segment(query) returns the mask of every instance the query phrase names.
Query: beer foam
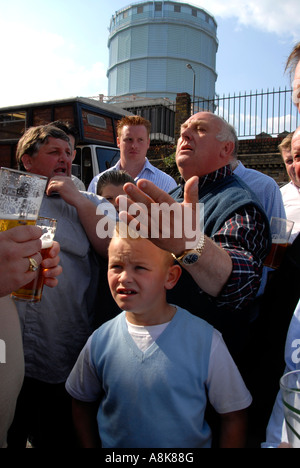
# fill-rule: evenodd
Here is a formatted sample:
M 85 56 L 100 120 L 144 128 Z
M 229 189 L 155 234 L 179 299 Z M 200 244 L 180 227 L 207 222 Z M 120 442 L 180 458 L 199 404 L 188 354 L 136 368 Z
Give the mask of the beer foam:
M 18 214 L 13 214 L 1 213 L 0 215 L 1 219 L 12 221 L 20 221 L 18 220 L 25 221 L 36 221 L 36 217 L 32 216 L 33 217 L 29 216 L 25 218 L 20 218 L 20 215 Z
M 275 244 L 287 244 L 287 240 L 285 239 L 276 238 L 272 238 L 272 243 Z
M 42 243 L 42 249 L 46 249 L 52 247 L 53 243 L 53 240 L 51 239 L 41 239 Z

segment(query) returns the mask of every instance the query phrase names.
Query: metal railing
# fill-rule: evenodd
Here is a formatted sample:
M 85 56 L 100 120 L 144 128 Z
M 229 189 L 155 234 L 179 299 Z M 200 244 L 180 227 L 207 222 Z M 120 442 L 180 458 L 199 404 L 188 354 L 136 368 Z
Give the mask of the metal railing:
M 281 90 L 279 87 L 279 90 L 255 92 L 235 94 L 221 97 L 217 96 L 213 99 L 206 99 L 195 101 L 194 106 L 195 112 L 203 110 L 211 111 L 222 117 L 234 127 L 239 138 L 245 138 L 254 137 L 263 133 L 272 136 L 277 136 L 284 132 L 292 133 L 299 125 L 299 114 L 297 109 L 292 100 L 293 90 L 287 89 Z
M 212 98 L 197 100 L 191 103 L 191 108 L 194 108 L 194 112 L 205 110 L 213 112 L 222 117 L 234 127 L 237 133 L 238 139 L 247 138 L 253 138 L 261 134 L 265 134 L 274 137 L 286 132 L 290 133 L 296 129 L 300 124 L 300 115 L 296 107 L 293 102 L 293 89 L 280 89 L 276 90 L 272 90 L 240 93 L 231 95 L 216 96 Z M 157 105 L 153 104 L 143 105 L 142 101 L 148 98 L 136 96 L 122 97 L 106 97 L 102 95 L 92 98 L 105 102 L 112 102 L 117 103 L 121 107 L 125 103 L 124 108 L 134 113 L 138 113 L 151 120 L 156 120 L 151 113 Z M 166 99 L 161 106 L 166 107 L 171 113 L 176 111 L 176 104 Z M 167 134 L 173 136 L 175 130 L 171 129 L 175 122 L 170 122 Z M 126 100 L 135 102 L 135 106 L 131 108 Z M 165 133 L 165 129 L 161 130 L 154 130 Z

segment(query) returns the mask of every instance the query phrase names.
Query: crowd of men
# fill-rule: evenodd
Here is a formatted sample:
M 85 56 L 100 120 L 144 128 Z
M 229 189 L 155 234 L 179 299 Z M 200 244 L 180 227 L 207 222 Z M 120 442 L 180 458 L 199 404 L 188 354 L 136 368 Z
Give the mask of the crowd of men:
M 223 119 L 210 112 L 198 112 L 182 124 L 176 151 L 176 163 L 181 177 L 179 184 L 167 174 L 151 165 L 146 155 L 150 144 L 150 123 L 139 116 L 125 117 L 118 124 L 118 145 L 120 149 L 120 161 L 107 171 L 126 172 L 132 181 L 125 184 L 117 198 L 118 204 L 127 203 L 128 210 L 113 213 L 113 220 L 133 226 L 135 219 L 130 208 L 139 203 L 140 211 L 137 227 L 158 248 L 171 254 L 182 272 L 167 291 L 167 301 L 203 320 L 220 332 L 228 350 L 252 396 L 252 406 L 249 399 L 224 411 L 228 423 L 228 415 L 244 413 L 249 406 L 250 428 L 255 433 L 255 420 L 257 425 L 257 435 L 262 442 L 272 407 L 266 406 L 262 412 L 264 394 L 257 382 L 258 377 L 267 378 L 274 402 L 278 388 L 278 371 L 264 373 L 266 353 L 264 344 L 270 341 L 276 346 L 278 359 L 284 360 L 285 339 L 299 299 L 299 290 L 295 276 L 299 268 L 300 186 L 300 128 L 282 142 L 280 149 L 291 182 L 280 189 L 273 179 L 257 171 L 246 169 L 238 159 L 238 142 L 235 129 Z M 25 448 L 28 440 L 36 447 L 47 447 L 53 438 L 58 447 L 77 447 L 78 443 L 72 417 L 72 397 L 66 389 L 66 382 L 85 344 L 94 331 L 121 313 L 122 307 L 114 298 L 107 281 L 109 265 L 108 252 L 111 236 L 105 238 L 97 236 L 97 224 L 107 216 L 107 199 L 97 194 L 97 185 L 101 175 L 94 179 L 87 191 L 79 190 L 71 174 L 72 162 L 75 155 L 75 142 L 70 126 L 53 123 L 28 129 L 19 141 L 17 149 L 17 160 L 23 170 L 48 177 L 48 182 L 39 215 L 57 219 L 56 240 L 49 259 L 43 262 L 46 286 L 41 303 L 13 302 L 8 294 L 35 275 L 29 271 L 29 256 L 41 264 L 39 229 L 33 226 L 19 227 L 0 233 L 1 270 L 0 303 L 0 338 L 6 342 L 6 365 L 0 364 L 0 447 Z M 292 244 L 280 269 L 272 272 L 263 265 L 271 246 L 270 220 L 273 216 L 294 220 Z M 196 228 L 194 245 L 185 230 L 178 237 L 178 218 L 169 216 L 169 237 L 164 236 L 162 226 L 158 226 L 158 235 L 153 236 L 151 210 L 152 205 L 168 206 L 184 217 L 187 205 L 191 207 L 191 223 L 196 218 L 200 204 L 204 206 L 202 229 Z M 245 421 L 239 417 L 227 426 L 228 437 L 223 439 L 223 446 L 244 446 Z M 300 42 L 292 51 L 289 61 L 296 88 L 300 86 Z M 293 277 L 283 294 L 289 299 L 274 302 L 287 268 Z M 274 328 L 279 337 L 277 343 L 272 342 L 273 336 L 267 335 Z M 217 426 L 213 416 L 207 415 L 213 429 Z M 123 290 L 124 295 L 136 295 L 128 287 Z M 281 361 L 276 368 L 283 372 Z M 295 102 L 300 111 L 299 97 Z M 144 403 L 135 400 L 137 406 Z M 174 341 L 173 347 L 181 345 Z M 257 421 L 258 412 L 262 421 Z

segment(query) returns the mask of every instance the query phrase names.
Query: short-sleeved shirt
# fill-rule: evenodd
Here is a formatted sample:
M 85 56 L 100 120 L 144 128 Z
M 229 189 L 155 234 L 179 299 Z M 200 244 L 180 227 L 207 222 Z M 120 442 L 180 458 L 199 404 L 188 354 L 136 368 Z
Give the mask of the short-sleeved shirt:
M 58 195 L 49 197 L 45 195 L 40 210 L 40 215 L 55 218 L 57 222 L 55 238 L 60 244 L 60 261 L 63 271 L 55 288 L 44 287 L 42 299 L 40 303 L 17 302 L 17 307 L 20 318 L 25 358 L 25 375 L 49 383 L 61 383 L 65 381 L 87 339 L 94 329 L 94 319 L 96 311 L 101 312 L 98 293 L 99 287 L 99 265 L 97 256 L 82 226 L 75 208 L 67 203 Z M 95 205 L 103 203 L 104 199 L 96 195 L 83 192 Z

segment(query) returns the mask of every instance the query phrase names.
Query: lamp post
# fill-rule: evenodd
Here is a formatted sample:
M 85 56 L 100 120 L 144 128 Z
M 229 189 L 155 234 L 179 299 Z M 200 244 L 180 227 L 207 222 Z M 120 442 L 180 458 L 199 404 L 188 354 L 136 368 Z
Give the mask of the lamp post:
M 189 64 L 186 64 L 186 67 L 191 70 L 192 70 L 193 74 L 193 99 L 192 110 L 192 114 L 194 114 L 194 109 L 195 93 L 195 84 L 196 74 L 191 64 L 187 63 Z

